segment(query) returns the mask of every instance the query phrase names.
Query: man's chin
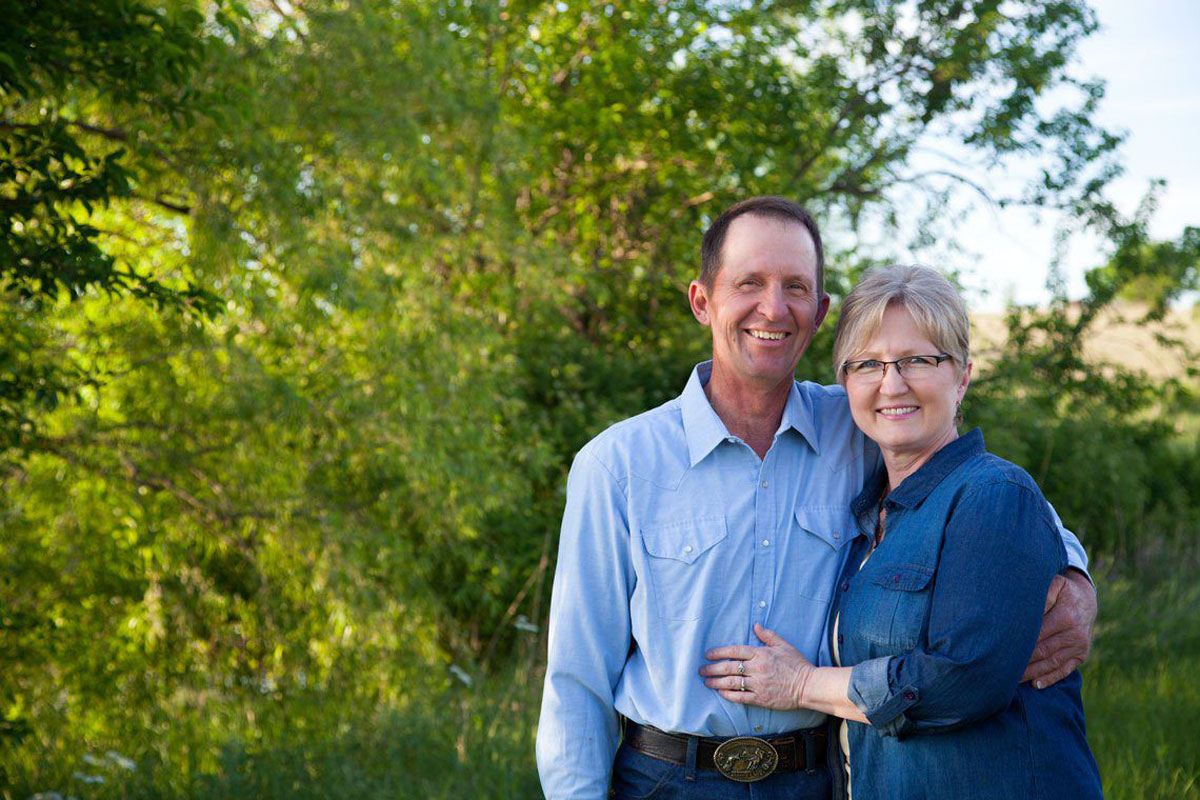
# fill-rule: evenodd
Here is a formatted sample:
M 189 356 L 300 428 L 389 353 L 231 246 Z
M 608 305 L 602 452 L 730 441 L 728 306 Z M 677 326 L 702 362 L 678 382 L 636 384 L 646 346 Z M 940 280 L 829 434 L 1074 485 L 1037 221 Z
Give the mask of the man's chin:
M 777 388 L 781 384 L 791 382 L 794 378 L 797 360 L 793 362 L 786 362 L 767 365 L 758 365 L 757 369 L 749 370 L 742 376 L 744 383 L 758 387 L 763 390 L 769 390 Z

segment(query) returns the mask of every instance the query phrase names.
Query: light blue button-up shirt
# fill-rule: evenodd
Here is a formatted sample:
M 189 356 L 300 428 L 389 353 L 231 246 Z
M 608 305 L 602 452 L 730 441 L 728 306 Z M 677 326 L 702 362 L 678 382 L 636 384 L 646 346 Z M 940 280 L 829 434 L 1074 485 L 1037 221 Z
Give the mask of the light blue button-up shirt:
M 815 663 L 830 664 L 824 630 L 832 594 L 855 528 L 850 505 L 880 462 L 877 449 L 853 424 L 843 388 L 794 383 L 771 447 L 763 460 L 744 442 L 730 435 L 704 394 L 712 363 L 697 365 L 681 397 L 613 426 L 588 443 L 576 456 L 569 478 L 550 615 L 548 664 L 537 741 L 537 758 L 543 788 L 548 798 L 605 798 L 618 738 L 618 714 L 662 730 L 706 736 L 769 735 L 822 724 L 825 715 L 806 710 L 783 712 L 731 703 L 704 686 L 698 672 L 707 649 L 728 644 L 759 644 L 752 630 L 755 622 L 775 630 Z M 1077 541 L 1067 532 L 1064 537 L 1075 566 L 1086 563 Z

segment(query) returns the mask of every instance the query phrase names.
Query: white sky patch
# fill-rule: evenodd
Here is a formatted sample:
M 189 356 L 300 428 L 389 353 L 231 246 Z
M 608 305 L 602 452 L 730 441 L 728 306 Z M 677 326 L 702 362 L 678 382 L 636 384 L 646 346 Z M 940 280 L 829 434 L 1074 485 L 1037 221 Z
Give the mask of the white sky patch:
M 1158 178 L 1167 181 L 1151 224 L 1151 233 L 1159 239 L 1176 239 L 1187 225 L 1200 225 L 1200 58 L 1200 4 L 1192 0 L 1150 0 L 1136 4 L 1121 0 L 1091 0 L 1103 28 L 1081 44 L 1075 73 L 1081 76 L 1095 75 L 1106 79 L 1108 89 L 1095 120 L 1102 125 L 1128 132 L 1120 154 L 1127 174 L 1113 184 L 1108 195 L 1124 213 L 1133 213 L 1152 180 Z M 1009 298 L 1024 303 L 1044 303 L 1051 297 L 1045 285 L 1055 249 L 1054 235 L 1055 219 L 1048 215 L 1039 226 L 1026 210 L 975 210 L 961 228 L 963 243 L 980 256 L 966 283 L 987 293 L 972 292 L 971 305 L 978 310 L 999 310 Z M 1068 293 L 1073 299 L 1084 294 L 1083 272 L 1104 260 L 1098 241 L 1077 236 L 1061 263 Z

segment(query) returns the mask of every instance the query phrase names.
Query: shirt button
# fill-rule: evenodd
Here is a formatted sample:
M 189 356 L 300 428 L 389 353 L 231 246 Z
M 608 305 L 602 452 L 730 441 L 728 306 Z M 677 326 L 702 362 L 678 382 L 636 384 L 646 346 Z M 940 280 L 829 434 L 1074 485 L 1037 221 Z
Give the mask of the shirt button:
M 833 538 L 836 539 L 840 539 L 840 532 L 836 530 L 833 534 Z
M 764 480 L 761 483 L 762 488 L 768 488 L 769 484 L 768 485 L 768 481 Z
M 759 607 L 761 608 L 765 608 L 767 604 L 766 601 L 760 601 L 759 603 Z
M 683 548 L 683 552 L 686 553 L 690 553 L 693 551 L 693 547 L 690 545 L 688 545 Z
M 762 539 L 762 546 L 765 547 L 769 547 L 770 543 L 768 539 L 764 539 L 763 541 Z
M 837 639 L 838 643 L 841 644 L 844 642 L 844 638 L 842 634 L 838 634 Z
M 914 692 L 910 690 L 905 690 L 904 695 L 905 699 L 911 701 L 916 699 L 916 696 Z
M 841 585 L 841 589 L 843 592 L 848 591 L 849 585 L 848 581 L 843 581 Z
M 754 729 L 756 732 L 760 732 L 764 729 L 762 725 L 756 725 L 755 724 Z
M 892 580 L 894 584 L 898 584 L 900 581 L 900 576 L 898 575 L 894 575 Z

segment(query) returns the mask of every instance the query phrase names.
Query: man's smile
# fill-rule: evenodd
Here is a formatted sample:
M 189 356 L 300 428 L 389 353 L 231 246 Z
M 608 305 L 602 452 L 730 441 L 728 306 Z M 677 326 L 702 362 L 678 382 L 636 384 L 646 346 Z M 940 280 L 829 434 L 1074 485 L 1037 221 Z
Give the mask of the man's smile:
M 785 339 L 792 334 L 786 331 L 771 331 L 756 329 L 745 329 L 753 337 L 762 340 L 776 341 Z

